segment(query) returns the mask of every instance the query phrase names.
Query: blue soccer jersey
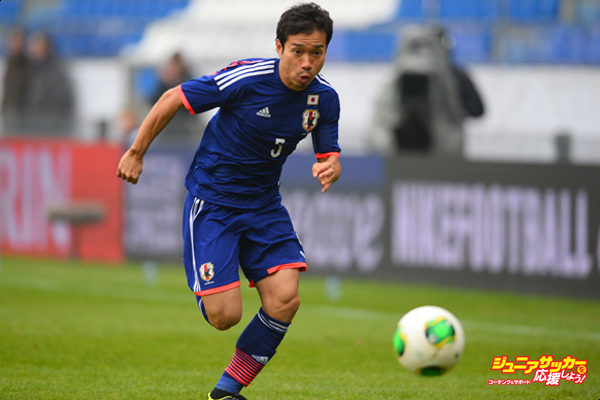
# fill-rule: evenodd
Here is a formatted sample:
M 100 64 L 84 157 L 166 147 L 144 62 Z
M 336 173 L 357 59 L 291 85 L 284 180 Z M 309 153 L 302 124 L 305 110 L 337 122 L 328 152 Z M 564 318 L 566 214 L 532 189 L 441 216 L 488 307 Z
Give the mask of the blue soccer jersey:
M 294 91 L 285 86 L 278 74 L 279 59 L 250 59 L 236 62 L 213 74 L 186 82 L 179 86 L 179 93 L 186 108 L 193 114 L 200 113 L 216 107 L 221 107 L 208 124 L 185 181 L 186 187 L 194 196 L 217 204 L 245 209 L 258 208 L 279 195 L 279 180 L 284 162 L 295 149 L 298 143 L 310 133 L 317 158 L 339 155 L 338 136 L 338 122 L 340 110 L 338 95 L 328 82 L 319 74 L 304 91 Z

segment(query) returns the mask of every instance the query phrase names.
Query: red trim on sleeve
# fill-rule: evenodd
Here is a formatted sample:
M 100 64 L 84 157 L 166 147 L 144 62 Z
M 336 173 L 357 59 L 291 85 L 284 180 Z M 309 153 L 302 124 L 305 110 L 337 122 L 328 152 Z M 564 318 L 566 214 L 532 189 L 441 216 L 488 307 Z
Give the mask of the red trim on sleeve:
M 240 281 L 237 281 L 230 284 L 223 286 L 217 287 L 202 291 L 198 292 L 193 292 L 198 296 L 204 296 L 217 293 L 223 292 L 240 286 Z
M 316 155 L 316 159 L 320 159 L 327 158 L 331 156 L 334 156 L 338 158 L 339 160 L 340 153 L 338 152 L 330 152 L 326 153 L 317 153 Z
M 195 112 L 189 103 L 189 102 L 186 97 L 180 84 L 177 86 L 177 90 L 181 100 L 185 107 L 190 113 L 191 114 L 195 115 L 196 114 Z
M 268 274 L 270 275 L 280 270 L 289 269 L 299 269 L 301 273 L 307 270 L 307 264 L 304 262 L 297 262 L 295 263 L 284 264 L 277 266 L 273 267 L 267 270 Z M 249 283 L 249 287 L 255 287 L 255 285 L 254 281 L 250 281 Z

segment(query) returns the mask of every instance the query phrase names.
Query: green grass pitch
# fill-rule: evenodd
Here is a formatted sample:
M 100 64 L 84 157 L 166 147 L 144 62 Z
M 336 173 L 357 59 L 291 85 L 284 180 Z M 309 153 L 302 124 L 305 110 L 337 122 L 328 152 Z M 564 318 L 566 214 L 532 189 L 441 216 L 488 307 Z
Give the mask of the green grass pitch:
M 332 302 L 327 297 L 325 279 L 305 275 L 301 279 L 301 308 L 276 356 L 244 393 L 250 400 L 275 399 L 313 400 L 388 399 L 596 399 L 600 396 L 600 302 L 373 281 L 342 280 L 342 298 Z M 183 268 L 170 265 L 160 265 L 155 282 L 145 279 L 140 263 L 130 263 L 120 267 L 4 257 L 0 269 L 0 400 L 25 399 L 203 399 L 213 386 L 232 356 L 237 337 L 259 307 L 257 292 L 243 284 L 244 316 L 241 324 L 227 332 L 218 332 L 205 323 L 186 284 Z M 442 377 L 428 378 L 411 375 L 398 364 L 393 353 L 392 338 L 397 322 L 404 313 L 426 303 L 448 308 L 462 321 L 466 336 L 464 357 L 454 369 Z M 519 372 L 512 376 L 491 370 L 492 358 L 505 355 L 514 361 L 516 356 L 535 358 L 548 354 L 559 360 L 568 355 L 588 361 L 587 379 L 580 385 L 565 381 L 554 387 L 539 383 L 513 386 L 488 385 L 489 379 L 530 378 Z

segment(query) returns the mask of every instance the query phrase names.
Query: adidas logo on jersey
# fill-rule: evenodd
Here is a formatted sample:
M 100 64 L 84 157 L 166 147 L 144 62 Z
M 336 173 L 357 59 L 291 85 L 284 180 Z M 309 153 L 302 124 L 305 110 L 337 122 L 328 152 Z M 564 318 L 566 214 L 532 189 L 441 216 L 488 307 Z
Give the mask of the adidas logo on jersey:
M 257 112 L 256 115 L 260 116 L 261 117 L 267 118 L 271 118 L 271 116 L 269 112 L 269 108 L 267 107 L 265 107 Z

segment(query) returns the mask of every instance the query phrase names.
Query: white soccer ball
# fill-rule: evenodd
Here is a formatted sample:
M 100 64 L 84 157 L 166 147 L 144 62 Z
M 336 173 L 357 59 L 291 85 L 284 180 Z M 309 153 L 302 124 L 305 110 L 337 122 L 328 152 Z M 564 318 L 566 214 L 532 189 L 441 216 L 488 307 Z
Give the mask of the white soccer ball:
M 398 322 L 393 341 L 394 347 L 399 363 L 408 370 L 417 374 L 425 376 L 438 376 L 444 374 L 455 366 L 461 358 L 465 343 L 465 336 L 461 323 L 452 313 L 445 309 L 437 306 L 423 306 L 414 309 L 405 314 Z

